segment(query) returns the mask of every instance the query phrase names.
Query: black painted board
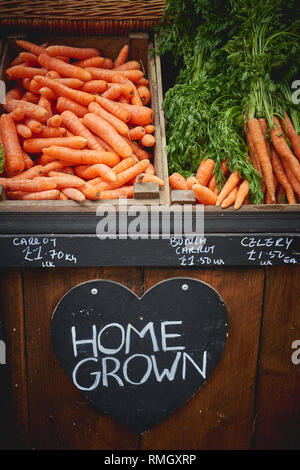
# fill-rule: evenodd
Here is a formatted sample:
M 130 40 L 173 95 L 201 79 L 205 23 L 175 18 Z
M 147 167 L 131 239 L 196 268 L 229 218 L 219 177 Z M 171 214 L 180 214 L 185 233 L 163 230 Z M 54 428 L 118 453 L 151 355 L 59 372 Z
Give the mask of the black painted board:
M 300 263 L 300 235 L 296 234 L 232 234 L 183 237 L 156 238 L 122 239 L 100 239 L 92 235 L 47 235 L 0 235 L 0 246 L 1 250 L 0 267 L 90 267 L 113 266 L 161 266 L 190 267 L 255 266 L 292 265 Z
M 96 214 L 96 210 L 89 212 L 71 212 L 66 208 L 64 212 L 61 209 L 49 211 L 49 207 L 39 211 L 34 212 L 30 212 L 23 203 L 28 201 L 22 201 L 22 210 L 13 209 L 2 211 L 0 203 L 0 234 L 25 234 L 29 235 L 43 233 L 68 234 L 95 234 L 99 218 Z M 215 234 L 240 233 L 300 233 L 300 209 L 290 210 L 284 208 L 265 211 L 262 205 L 259 210 L 247 211 L 242 211 L 224 210 L 219 212 L 205 210 L 204 222 L 205 224 L 205 233 Z M 173 220 L 171 218 L 170 223 L 170 233 L 174 232 Z M 158 229 L 158 233 L 164 233 L 163 227 L 159 224 Z M 128 224 L 136 218 L 128 216 Z M 4 204 L 9 204 L 15 201 L 8 201 Z M 56 201 L 60 203 L 65 201 Z M 119 229 L 117 226 L 117 234 Z
M 78 285 L 65 294 L 56 307 L 51 321 L 51 331 L 54 348 L 62 366 L 76 388 L 102 413 L 110 416 L 134 432 L 142 433 L 163 421 L 190 400 L 209 378 L 215 369 L 222 355 L 228 335 L 228 315 L 226 307 L 221 297 L 212 287 L 201 281 L 189 278 L 172 278 L 159 283 L 147 291 L 141 299 L 126 287 L 118 283 L 105 280 L 93 280 Z

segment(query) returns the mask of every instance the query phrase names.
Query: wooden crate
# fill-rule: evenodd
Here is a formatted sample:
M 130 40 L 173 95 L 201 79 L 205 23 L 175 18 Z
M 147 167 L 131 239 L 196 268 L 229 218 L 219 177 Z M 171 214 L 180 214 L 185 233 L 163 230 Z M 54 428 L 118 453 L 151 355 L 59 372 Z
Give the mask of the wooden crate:
M 147 33 L 130 33 L 129 35 L 111 36 L 62 36 L 44 35 L 34 36 L 26 35 L 10 36 L 4 45 L 0 65 L 0 73 L 2 80 L 5 80 L 4 71 L 8 67 L 9 63 L 21 50 L 15 43 L 16 39 L 25 39 L 40 44 L 40 43 L 72 45 L 80 47 L 95 47 L 101 50 L 103 55 L 114 59 L 123 45 L 129 44 L 129 59 L 138 61 L 141 63 L 146 75 L 150 82 L 150 88 L 152 100 L 149 105 L 154 111 L 154 120 L 156 145 L 153 150 L 153 163 L 155 167 L 157 176 L 166 181 L 165 187 L 159 188 L 157 184 L 149 183 L 139 183 L 135 185 L 134 199 L 128 199 L 128 205 L 150 205 L 169 204 L 170 200 L 167 173 L 167 160 L 164 161 L 165 156 L 163 152 L 161 140 L 161 129 L 159 117 L 158 102 L 158 97 L 155 58 L 149 53 L 153 46 Z M 95 211 L 98 204 L 104 204 L 108 201 L 86 201 L 79 204 L 73 201 L 10 201 L 0 197 L 0 212 L 15 212 L 24 211 L 28 212 L 43 211 L 47 212 L 56 211 L 77 212 L 75 211 L 86 212 Z M 119 200 L 109 201 L 110 204 L 118 205 Z

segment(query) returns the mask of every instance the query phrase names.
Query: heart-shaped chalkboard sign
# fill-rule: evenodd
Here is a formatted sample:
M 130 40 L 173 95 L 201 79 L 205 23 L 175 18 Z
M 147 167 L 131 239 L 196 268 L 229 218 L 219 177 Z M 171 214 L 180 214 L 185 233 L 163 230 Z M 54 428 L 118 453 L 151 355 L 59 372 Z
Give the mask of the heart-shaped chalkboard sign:
M 132 291 L 118 283 L 106 280 L 94 280 L 78 285 L 65 294 L 58 304 L 53 315 L 51 328 L 54 347 L 62 366 L 75 385 L 83 394 L 101 413 L 109 415 L 133 431 L 141 433 L 159 424 L 191 399 L 212 373 L 221 357 L 226 342 L 228 331 L 228 315 L 224 302 L 216 291 L 206 283 L 190 278 L 172 278 L 159 283 L 147 291 L 142 298 L 137 297 Z

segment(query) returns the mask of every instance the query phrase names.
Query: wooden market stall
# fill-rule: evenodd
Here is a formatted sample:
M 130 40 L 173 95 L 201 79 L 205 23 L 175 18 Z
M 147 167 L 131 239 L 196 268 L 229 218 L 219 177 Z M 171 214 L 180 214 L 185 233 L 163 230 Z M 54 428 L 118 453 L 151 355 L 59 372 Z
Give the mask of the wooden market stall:
M 202 255 L 188 256 L 184 248 L 190 237 L 176 236 L 176 217 L 171 217 L 170 232 L 165 232 L 161 220 L 156 218 L 157 237 L 125 238 L 99 239 L 95 233 L 99 219 L 94 202 L 50 201 L 41 202 L 0 200 L 0 300 L 0 338 L 6 344 L 6 362 L 0 365 L 1 392 L 0 397 L 0 421 L 1 449 L 143 450 L 300 449 L 300 410 L 298 397 L 300 389 L 299 362 L 300 320 L 299 316 L 300 266 L 300 210 L 298 205 L 244 206 L 238 211 L 207 207 L 204 212 L 205 246 L 214 248 Z M 172 278 L 199 280 L 212 287 L 224 301 L 228 314 L 228 335 L 225 347 L 216 368 L 208 379 L 185 403 L 156 425 L 143 433 L 134 431 L 100 411 L 84 397 L 65 372 L 55 352 L 51 334 L 51 320 L 57 305 L 66 293 L 80 284 L 99 279 L 117 282 L 131 290 L 140 298 L 152 287 Z M 151 81 L 157 145 L 154 158 L 157 174 L 167 182 L 163 190 L 135 196 L 129 208 L 143 204 L 148 207 L 143 220 L 150 219 L 152 211 L 161 207 L 171 215 L 165 142 L 165 125 L 161 105 L 163 95 L 161 58 L 147 55 L 153 39 L 152 28 L 163 14 L 164 2 L 136 2 L 130 14 L 126 5 L 105 10 L 96 2 L 65 2 L 62 10 L 46 1 L 41 3 L 39 15 L 32 9 L 31 2 L 14 2 L 8 13 L 0 9 L 2 38 L 1 49 L 2 68 L 13 51 L 13 38 L 17 36 L 31 40 L 102 47 L 113 57 L 122 44 L 130 42 L 132 58 L 143 61 Z M 135 215 L 134 211 L 126 217 L 126 229 Z M 176 399 L 176 390 L 171 390 L 169 402 Z M 199 243 L 195 233 L 192 242 L 194 249 Z M 119 218 L 118 234 L 124 231 Z

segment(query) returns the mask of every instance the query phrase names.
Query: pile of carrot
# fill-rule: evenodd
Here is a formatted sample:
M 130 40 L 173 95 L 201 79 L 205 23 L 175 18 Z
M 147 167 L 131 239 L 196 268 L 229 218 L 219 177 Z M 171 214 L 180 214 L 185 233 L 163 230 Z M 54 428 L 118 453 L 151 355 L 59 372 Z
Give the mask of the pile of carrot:
M 249 184 L 247 180 L 240 177 L 237 171 L 231 172 L 229 171 L 226 160 L 222 162 L 221 167 L 225 180 L 225 182 L 220 190 L 214 173 L 215 163 L 212 159 L 207 158 L 206 160 L 202 161 L 199 165 L 196 175 L 186 179 L 180 173 L 173 173 L 169 178 L 170 188 L 176 190 L 192 190 L 198 203 L 205 205 L 215 205 L 223 208 L 227 208 L 231 206 L 238 210 L 243 204 L 249 204 L 248 196 L 249 194 Z
M 5 72 L 6 80 L 9 87 L 4 105 L 5 112 L 0 116 L 0 134 L 4 157 L 4 173 L 0 180 L 8 199 L 29 200 L 70 199 L 81 202 L 87 199 L 115 199 L 121 197 L 133 198 L 134 181 L 157 182 L 161 186 L 165 183 L 156 176 L 152 161 L 155 142 L 154 113 L 151 107 L 151 96 L 149 83 L 139 62 L 129 59 L 129 45 L 124 45 L 115 58 L 103 57 L 98 49 L 45 44 L 39 45 L 19 39 L 16 44 L 23 50 L 9 65 Z
M 274 116 L 274 127 L 269 127 L 265 119 L 249 119 L 245 128 L 251 163 L 261 177 L 261 187 L 264 197 L 263 204 L 296 204 L 300 202 L 300 137 L 296 132 L 287 114 L 286 113 L 284 119 L 280 119 Z M 215 205 L 225 208 L 232 206 L 237 210 L 244 204 L 249 204 L 249 185 L 248 181 L 240 177 L 237 171 L 229 172 L 225 161 L 221 166 L 225 179 L 224 184 L 220 189 L 213 174 L 215 165 L 214 161 L 208 158 L 200 164 L 196 175 L 186 179 L 180 173 L 173 173 L 169 179 L 171 189 L 189 189 L 193 191 L 198 202 L 207 205 Z

